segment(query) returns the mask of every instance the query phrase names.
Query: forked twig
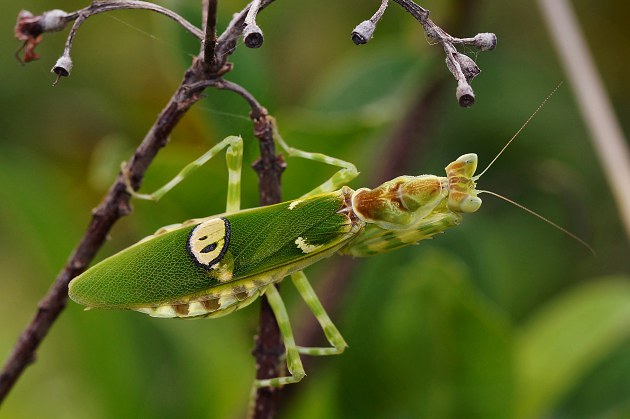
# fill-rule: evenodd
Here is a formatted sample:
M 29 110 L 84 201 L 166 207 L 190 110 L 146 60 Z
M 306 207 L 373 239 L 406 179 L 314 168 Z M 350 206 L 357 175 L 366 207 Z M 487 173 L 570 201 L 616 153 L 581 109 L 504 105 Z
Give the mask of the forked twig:
M 212 22 L 206 24 L 205 36 L 199 29 L 179 18 L 174 13 L 153 4 L 135 1 L 94 2 L 86 8 L 71 14 L 56 10 L 54 16 L 59 24 L 55 30 L 41 25 L 45 15 L 35 16 L 27 12 L 21 12 L 15 32 L 23 34 L 25 42 L 34 43 L 43 32 L 62 29 L 69 21 L 76 20 L 69 37 L 62 58 L 67 59 L 60 65 L 58 76 L 69 75 L 71 66 L 70 53 L 73 39 L 79 26 L 89 17 L 106 11 L 128 8 L 140 8 L 157 11 L 171 17 L 204 42 L 199 56 L 194 58 L 191 66 L 187 69 L 180 85 L 126 165 L 130 183 L 135 189 L 139 188 L 145 173 L 160 149 L 166 145 L 167 140 L 174 128 L 192 105 L 202 98 L 202 91 L 213 84 L 207 81 L 213 79 L 217 88 L 225 88 L 236 92 L 247 99 L 253 109 L 252 116 L 257 136 L 261 131 L 260 127 L 266 119 L 266 112 L 246 90 L 239 86 L 225 81 L 220 86 L 216 81 L 232 67 L 227 66 L 227 53 L 208 63 L 201 58 L 207 50 L 202 48 L 211 44 L 203 38 L 212 34 Z M 67 303 L 67 291 L 70 280 L 85 270 L 105 241 L 109 232 L 116 221 L 131 211 L 129 203 L 130 196 L 126 189 L 126 185 L 121 173 L 116 180 L 101 203 L 94 211 L 88 228 L 44 298 L 39 303 L 36 313 L 27 327 L 22 333 L 0 374 L 0 403 L 4 400 L 26 367 L 35 361 L 36 350 Z M 261 194 L 270 204 L 272 200 L 279 201 L 279 173 L 269 174 L 269 165 L 265 164 L 259 168 Z M 223 41 L 217 40 L 215 49 L 227 51 L 225 43 L 232 43 L 234 34 L 240 33 L 239 20 L 234 20 L 224 32 Z M 273 145 L 261 139 L 261 161 L 276 161 Z M 212 20 L 212 10 L 206 15 Z M 217 3 L 210 0 L 208 7 Z M 274 0 L 266 0 L 265 6 Z M 281 362 L 277 356 L 277 363 Z
M 470 83 L 481 71 L 472 58 L 458 52 L 456 45 L 468 45 L 483 51 L 495 49 L 497 42 L 496 34 L 490 33 L 479 33 L 471 38 L 459 38 L 451 36 L 432 21 L 429 17 L 430 11 L 416 4 L 413 0 L 393 0 L 402 7 L 421 24 L 428 38 L 435 41 L 441 45 L 445 51 L 447 67 L 457 81 L 456 97 L 461 107 L 469 107 L 473 105 L 475 100 L 475 95 Z M 352 32 L 352 41 L 358 45 L 367 43 L 372 38 L 378 22 L 383 16 L 387 7 L 389 0 L 382 0 L 381 5 L 375 14 L 369 19 L 360 23 Z

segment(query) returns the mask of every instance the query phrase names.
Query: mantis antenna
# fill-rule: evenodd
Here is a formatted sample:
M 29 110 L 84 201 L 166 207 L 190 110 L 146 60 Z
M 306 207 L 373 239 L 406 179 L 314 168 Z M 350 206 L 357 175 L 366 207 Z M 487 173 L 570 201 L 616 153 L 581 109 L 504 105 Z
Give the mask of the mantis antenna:
M 596 253 L 592 247 L 585 241 L 576 235 L 552 221 L 519 203 L 497 193 L 491 191 L 483 190 L 478 190 L 477 193 L 484 193 L 492 195 L 505 201 L 531 214 L 559 230 L 565 234 L 572 238 L 584 246 L 585 246 L 595 257 Z
M 531 214 L 559 230 L 584 246 L 594 255 L 596 255 L 596 253 L 592 247 L 585 241 L 561 226 L 519 203 L 497 193 L 485 190 L 478 190 L 478 193 L 484 193 L 492 195 L 509 203 Z M 503 147 L 481 173 L 473 177 L 473 181 L 477 181 L 492 165 L 503 153 L 542 108 L 546 103 L 556 92 L 564 82 L 560 82 L 531 115 Z
M 542 108 L 546 103 L 556 92 L 560 88 L 564 81 L 561 81 L 553 90 L 543 101 L 538 107 L 523 124 L 511 138 L 503 147 L 493 159 L 482 172 L 474 177 L 473 178 L 475 181 L 479 179 L 493 164 L 503 153 L 508 147 L 517 137 L 522 131 L 530 122 L 534 117 Z

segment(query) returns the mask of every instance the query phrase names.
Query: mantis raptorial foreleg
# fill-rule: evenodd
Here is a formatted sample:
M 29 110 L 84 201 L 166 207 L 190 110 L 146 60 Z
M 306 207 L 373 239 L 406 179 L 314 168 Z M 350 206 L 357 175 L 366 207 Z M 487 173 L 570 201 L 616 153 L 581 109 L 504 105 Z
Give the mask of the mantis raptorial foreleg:
M 291 147 L 283 140 L 278 130 L 274 120 L 272 123 L 274 140 L 290 157 L 298 157 L 335 166 L 342 168 L 323 183 L 314 189 L 303 195 L 302 198 L 314 195 L 333 191 L 345 185 L 356 177 L 359 173 L 355 165 L 349 162 L 319 153 L 308 152 Z
M 202 166 L 223 149 L 227 147 L 226 158 L 229 173 L 226 208 L 227 213 L 238 211 L 240 208 L 240 189 L 243 147 L 243 141 L 241 137 L 235 136 L 229 136 L 217 144 L 197 159 L 187 165 L 172 179 L 163 186 L 154 192 L 149 194 L 144 194 L 134 191 L 130 184 L 127 167 L 124 163 L 122 167 L 128 192 L 135 198 L 147 200 L 157 201 L 176 186 L 189 175 Z
M 227 146 L 226 157 L 229 174 L 226 213 L 240 210 L 240 184 L 242 163 L 243 143 L 242 138 L 235 136 L 229 136 L 217 144 L 197 159 L 184 167 L 177 175 L 163 186 L 154 192 L 149 194 L 139 193 L 131 187 L 127 166 L 123 163 L 122 168 L 128 192 L 135 198 L 157 201 L 181 182 L 190 174 L 206 163 L 219 152 Z M 273 134 L 274 139 L 283 151 L 291 157 L 298 157 L 339 167 L 341 168 L 327 180 L 317 187 L 301 197 L 306 197 L 322 193 L 330 192 L 339 188 L 355 178 L 359 173 L 355 165 L 349 162 L 319 153 L 309 152 L 291 147 L 283 140 L 277 128 L 275 120 L 272 120 Z

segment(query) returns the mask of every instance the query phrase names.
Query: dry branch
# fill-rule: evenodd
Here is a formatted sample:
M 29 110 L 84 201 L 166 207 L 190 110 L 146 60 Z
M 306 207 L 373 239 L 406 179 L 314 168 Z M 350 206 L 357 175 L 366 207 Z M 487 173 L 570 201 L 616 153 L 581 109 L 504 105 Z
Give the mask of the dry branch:
M 222 40 L 216 40 L 214 33 L 216 26 L 216 2 L 211 0 L 207 3 L 205 33 L 171 11 L 150 3 L 136 1 L 106 2 L 94 2 L 86 8 L 70 13 L 57 10 L 36 16 L 24 11 L 20 13 L 16 27 L 16 36 L 23 41 L 29 61 L 36 58 L 33 48 L 40 42 L 43 33 L 62 29 L 70 21 L 75 21 L 62 56 L 53 69 L 58 76 L 69 76 L 72 65 L 70 56 L 72 44 L 78 28 L 90 17 L 96 14 L 118 9 L 144 9 L 166 14 L 202 41 L 202 48 L 199 56 L 194 58 L 191 66 L 187 69 L 180 85 L 126 165 L 132 187 L 138 189 L 147 170 L 160 149 L 165 146 L 172 131 L 191 106 L 202 98 L 203 91 L 210 86 L 232 90 L 245 98 L 251 107 L 256 134 L 261 132 L 261 121 L 266 121 L 266 112 L 246 90 L 221 78 L 231 67 L 226 60 L 233 47 L 226 48 L 225 43 L 233 43 L 242 31 L 242 23 L 237 19 L 233 20 L 224 33 Z M 0 403 L 4 400 L 26 367 L 35 361 L 37 348 L 66 304 L 69 281 L 85 270 L 105 241 L 109 232 L 116 221 L 131 212 L 129 202 L 130 196 L 127 192 L 123 176 L 120 174 L 101 203 L 93 212 L 92 220 L 82 238 L 46 295 L 39 303 L 34 317 L 23 332 L 0 373 Z M 279 201 L 279 171 L 268 174 L 270 164 L 262 164 L 259 169 L 261 194 L 268 203 Z M 261 138 L 261 162 L 277 161 L 273 143 Z M 202 58 L 209 52 L 214 59 L 207 62 Z M 49 25 L 51 15 L 55 17 L 56 26 Z M 273 0 L 266 0 L 263 5 L 269 5 Z M 222 52 L 217 57 L 216 50 Z M 247 7 L 241 13 L 247 12 Z

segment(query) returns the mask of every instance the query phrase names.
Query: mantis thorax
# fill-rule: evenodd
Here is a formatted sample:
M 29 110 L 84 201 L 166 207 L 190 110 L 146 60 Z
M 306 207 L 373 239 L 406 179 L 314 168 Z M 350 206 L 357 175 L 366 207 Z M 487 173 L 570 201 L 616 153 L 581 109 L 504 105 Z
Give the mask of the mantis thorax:
M 446 209 L 456 213 L 469 213 L 477 211 L 481 204 L 481 199 L 477 197 L 476 185 L 473 176 L 477 166 L 477 154 L 464 154 L 445 168 L 447 177 L 440 177 L 432 175 L 410 176 L 401 176 L 386 182 L 374 189 L 362 188 L 355 191 L 352 197 L 352 205 L 354 211 L 360 219 L 367 223 L 375 224 L 384 229 L 398 230 L 407 229 L 416 225 L 445 201 Z

